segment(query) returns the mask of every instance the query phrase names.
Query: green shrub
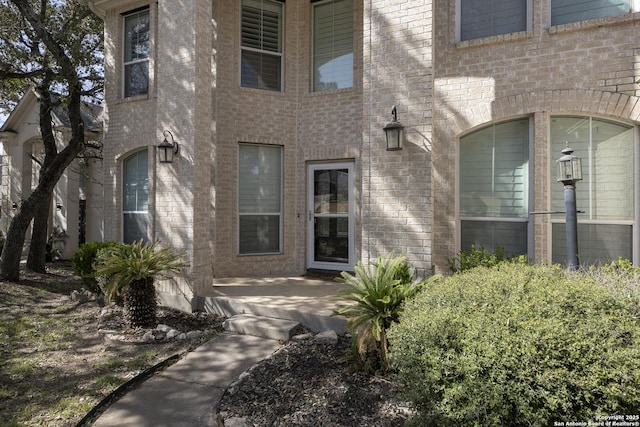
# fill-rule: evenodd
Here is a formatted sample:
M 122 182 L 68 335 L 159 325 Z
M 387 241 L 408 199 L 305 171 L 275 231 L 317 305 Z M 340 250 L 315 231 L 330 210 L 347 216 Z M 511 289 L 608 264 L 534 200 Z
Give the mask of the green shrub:
M 94 266 L 96 260 L 100 251 L 105 249 L 109 249 L 119 245 L 123 245 L 123 243 L 112 241 L 106 241 L 104 242 L 88 242 L 81 245 L 79 249 L 71 258 L 72 266 L 74 273 L 82 278 L 84 287 L 92 292 L 101 293 L 101 289 L 98 283 L 98 278 Z
M 96 273 L 109 278 L 104 289 L 107 302 L 122 296 L 125 312 L 125 317 L 131 325 L 145 327 L 154 325 L 156 321 L 157 302 L 154 281 L 158 277 L 163 277 L 166 272 L 179 272 L 181 268 L 188 265 L 182 260 L 184 253 L 175 253 L 169 248 L 159 248 L 160 242 L 146 243 L 142 240 L 128 245 L 118 245 L 103 252 L 95 263 Z
M 351 331 L 354 342 L 353 349 L 357 348 L 357 354 L 352 350 L 351 358 L 359 361 L 358 365 L 369 371 L 386 371 L 388 366 L 387 359 L 387 342 L 386 333 L 391 324 L 397 320 L 402 309 L 402 305 L 406 299 L 414 295 L 424 282 L 414 280 L 414 271 L 405 260 L 404 256 L 396 257 L 393 253 L 386 257 L 379 257 L 367 267 L 360 262 L 355 267 L 356 276 L 342 271 L 340 280 L 345 286 L 333 300 L 344 302 L 335 310 L 335 315 L 340 315 L 347 318 L 347 326 Z M 435 276 L 429 280 L 436 280 Z
M 390 361 L 419 412 L 415 425 L 516 426 L 546 426 L 558 422 L 595 421 L 598 415 L 637 413 L 640 404 L 640 319 L 633 314 L 628 300 L 622 299 L 588 275 L 572 273 L 555 267 L 503 263 L 494 268 L 478 268 L 452 276 L 435 285 L 428 286 L 407 304 L 399 321 L 389 331 Z
M 472 245 L 470 251 L 460 251 L 457 256 L 447 261 L 447 265 L 452 272 L 458 273 L 472 269 L 480 266 L 487 267 L 492 267 L 505 262 L 527 263 L 527 259 L 525 255 L 517 256 L 506 256 L 505 251 L 503 247 L 497 247 L 495 252 L 491 253 L 481 244 L 477 249 L 475 245 Z

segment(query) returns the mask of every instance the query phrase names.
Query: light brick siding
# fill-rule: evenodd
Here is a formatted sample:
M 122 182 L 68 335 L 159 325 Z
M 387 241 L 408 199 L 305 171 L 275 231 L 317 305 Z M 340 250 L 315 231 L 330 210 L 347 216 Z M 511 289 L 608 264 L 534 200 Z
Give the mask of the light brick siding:
M 447 261 L 459 251 L 458 218 L 456 213 L 458 145 L 460 136 L 492 123 L 517 117 L 531 117 L 533 141 L 534 210 L 548 210 L 551 185 L 549 161 L 560 153 L 549 153 L 549 121 L 552 114 L 594 115 L 634 124 L 640 120 L 639 89 L 640 57 L 639 14 L 631 14 L 546 28 L 547 2 L 532 1 L 532 29 L 518 33 L 461 42 L 455 40 L 456 1 L 438 0 L 355 0 L 354 41 L 354 88 L 314 94 L 311 90 L 311 1 L 289 0 L 283 3 L 285 12 L 283 92 L 240 88 L 240 1 L 185 0 L 178 2 L 162 0 L 158 3 L 130 1 L 105 16 L 107 135 L 105 143 L 105 232 L 108 239 L 120 239 L 121 222 L 120 160 L 141 147 L 150 148 L 152 235 L 187 253 L 191 267 L 185 272 L 180 289 L 197 294 L 211 283 L 211 277 L 301 274 L 307 269 L 307 167 L 312 162 L 353 161 L 355 169 L 356 259 L 366 262 L 394 250 L 405 254 L 420 273 L 447 271 Z M 242 143 L 273 144 L 284 148 L 284 241 L 281 255 L 238 256 L 238 145 Z M 121 84 L 122 13 L 148 4 L 150 8 L 152 29 L 149 96 L 122 101 Z M 536 260 L 550 260 L 550 218 L 538 215 L 533 220 L 533 255 Z M 394 104 L 406 134 L 403 151 L 386 151 L 384 130 Z M 162 140 L 162 130 L 171 130 L 181 151 L 172 165 L 156 164 L 155 146 Z M 166 284 L 166 292 L 178 292 L 175 285 Z

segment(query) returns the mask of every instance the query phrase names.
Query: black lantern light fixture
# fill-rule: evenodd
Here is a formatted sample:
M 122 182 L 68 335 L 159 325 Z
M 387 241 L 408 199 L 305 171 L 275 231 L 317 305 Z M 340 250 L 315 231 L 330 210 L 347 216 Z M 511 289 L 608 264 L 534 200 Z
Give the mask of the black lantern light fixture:
M 387 151 L 393 151 L 402 150 L 402 142 L 404 127 L 397 119 L 397 113 L 396 106 L 393 106 L 391 111 L 392 119 L 383 129 L 385 131 L 387 144 Z
M 557 160 L 558 166 L 558 182 L 562 182 L 564 186 L 564 198 L 566 214 L 566 234 L 567 256 L 567 267 L 571 270 L 575 270 L 579 267 L 578 252 L 577 225 L 577 214 L 575 190 L 576 188 L 576 182 L 582 180 L 582 176 L 581 159 L 573 155 L 574 150 L 569 147 L 567 142 L 566 147 L 561 151 L 563 156 Z
M 159 159 L 160 163 L 172 163 L 174 155 L 179 153 L 179 144 L 175 141 L 173 136 L 171 132 L 167 130 L 163 131 L 164 140 L 157 146 L 158 150 Z M 169 135 L 172 138 L 170 143 L 167 139 Z

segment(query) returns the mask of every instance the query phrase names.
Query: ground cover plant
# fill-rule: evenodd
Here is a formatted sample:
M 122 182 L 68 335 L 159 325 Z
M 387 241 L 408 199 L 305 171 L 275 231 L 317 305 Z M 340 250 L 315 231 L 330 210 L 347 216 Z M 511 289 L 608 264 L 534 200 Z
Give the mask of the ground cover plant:
M 639 292 L 628 281 L 625 286 L 611 285 L 625 280 L 611 278 L 611 274 L 624 275 L 620 270 L 574 273 L 555 266 L 531 266 L 520 263 L 501 263 L 494 267 L 479 267 L 450 277 L 437 284 L 432 284 L 407 303 L 398 323 L 391 327 L 389 334 L 391 362 L 419 413 L 412 423 L 426 426 L 469 425 L 547 426 L 557 422 L 596 422 L 601 415 L 637 414 L 640 407 L 640 323 L 637 308 Z
M 198 342 L 191 340 L 146 344 L 131 344 L 106 340 L 97 331 L 98 317 L 102 307 L 97 301 L 75 302 L 69 296 L 73 290 L 82 290 L 82 279 L 73 275 L 69 264 L 53 263 L 48 265 L 48 274 L 22 273 L 23 280 L 17 283 L 0 280 L 0 426 L 72 426 L 79 422 L 86 413 L 111 392 L 146 369 L 177 354 L 183 354 L 212 335 L 202 336 Z M 163 317 L 162 322 L 171 323 Z

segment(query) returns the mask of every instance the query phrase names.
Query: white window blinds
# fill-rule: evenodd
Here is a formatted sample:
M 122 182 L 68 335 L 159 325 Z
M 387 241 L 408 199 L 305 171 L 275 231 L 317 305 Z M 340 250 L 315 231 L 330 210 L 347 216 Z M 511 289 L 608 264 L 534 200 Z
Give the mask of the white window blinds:
M 148 177 L 148 150 L 140 150 L 123 161 L 123 229 L 123 242 L 130 243 L 141 239 L 148 240 L 148 202 L 149 198 Z
M 460 215 L 470 217 L 515 217 L 526 218 L 528 214 L 528 118 L 490 126 L 461 138 L 460 145 Z
M 631 12 L 631 7 L 630 0 L 551 0 L 551 25 L 558 25 L 567 23 L 618 15 Z
M 243 0 L 241 12 L 241 44 L 242 48 L 241 63 L 241 85 L 245 87 L 251 87 L 263 89 L 281 91 L 282 35 L 282 4 L 264 0 Z
M 353 87 L 353 0 L 336 0 L 315 4 L 313 10 L 313 57 L 314 61 L 313 70 L 313 91 L 322 91 Z
M 239 184 L 238 198 L 239 220 L 239 249 L 241 254 L 258 253 L 280 252 L 281 248 L 282 179 L 282 147 L 276 146 L 245 144 L 239 144 L 239 161 L 238 178 Z
M 460 40 L 467 40 L 497 35 L 523 31 L 527 30 L 527 0 L 460 0 Z

